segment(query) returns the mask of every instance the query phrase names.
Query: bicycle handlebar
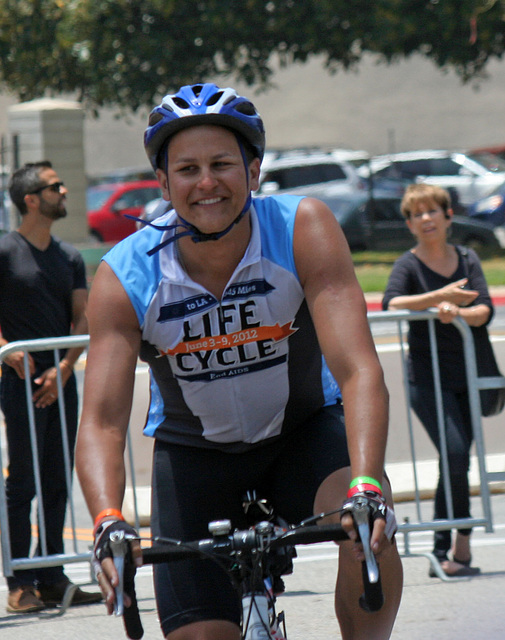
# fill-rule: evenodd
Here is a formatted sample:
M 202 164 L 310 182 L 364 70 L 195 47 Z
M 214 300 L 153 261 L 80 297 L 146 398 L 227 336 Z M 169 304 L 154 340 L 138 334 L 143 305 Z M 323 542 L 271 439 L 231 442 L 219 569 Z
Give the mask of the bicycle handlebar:
M 384 602 L 384 598 L 381 584 L 379 568 L 374 555 L 370 547 L 370 534 L 369 509 L 363 503 L 354 506 L 353 516 L 363 548 L 365 556 L 365 562 L 362 563 L 362 570 L 365 593 L 360 597 L 359 604 L 365 610 L 371 612 L 378 611 L 382 606 Z
M 289 530 L 277 528 L 267 534 L 269 541 L 265 544 L 265 534 L 259 531 L 257 527 L 241 531 L 237 530 L 228 535 L 188 542 L 179 542 L 165 543 L 161 540 L 155 540 L 154 546 L 142 548 L 143 564 L 155 564 L 182 559 L 192 558 L 210 554 L 216 557 L 229 558 L 234 552 L 255 551 L 263 548 L 267 545 L 269 549 L 331 541 L 341 541 L 349 538 L 339 523 L 338 525 L 312 526 Z
M 187 542 L 155 540 L 153 546 L 142 548 L 143 564 L 156 564 L 178 560 L 212 555 L 217 559 L 232 559 L 236 553 L 254 552 L 292 546 L 313 544 L 321 542 L 348 540 L 348 536 L 340 524 L 304 526 L 291 529 L 275 528 L 269 523 L 260 523 L 255 527 L 224 534 L 217 534 L 211 538 Z M 368 538 L 363 539 L 364 546 L 368 546 L 368 550 L 365 554 L 366 559 L 362 564 L 362 572 L 364 591 L 360 598 L 360 606 L 366 611 L 372 612 L 380 609 L 384 601 L 379 571 L 375 558 L 369 551 L 369 530 L 367 525 Z M 135 606 L 124 608 L 123 617 L 127 635 L 134 640 L 142 639 L 143 631 L 135 601 Z M 365 535 L 362 528 L 359 535 Z

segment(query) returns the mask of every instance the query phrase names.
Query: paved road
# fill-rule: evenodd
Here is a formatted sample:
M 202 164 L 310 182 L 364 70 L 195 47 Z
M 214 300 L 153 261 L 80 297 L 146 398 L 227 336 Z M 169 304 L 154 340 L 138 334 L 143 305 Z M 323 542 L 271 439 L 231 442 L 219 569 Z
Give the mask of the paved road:
M 430 550 L 431 534 L 423 533 L 411 534 L 409 544 L 412 555 L 403 558 L 405 580 L 402 604 L 392 636 L 392 640 L 504 640 L 505 610 L 502 605 L 505 588 L 505 499 L 503 495 L 497 495 L 492 498 L 496 524 L 494 533 L 474 532 L 473 548 L 475 564 L 482 568 L 482 576 L 448 583 L 428 577 L 428 560 L 421 555 Z M 301 550 L 295 564 L 294 574 L 286 578 L 287 593 L 279 599 L 279 606 L 285 610 L 290 640 L 333 640 L 341 637 L 333 616 L 333 592 L 338 550 L 332 545 L 324 544 Z M 50 617 L 50 612 L 20 616 L 0 612 L 0 638 L 30 640 L 118 640 L 123 637 L 121 621 L 113 617 L 106 617 L 103 604 L 71 609 L 61 617 Z M 140 569 L 137 588 L 146 639 L 161 638 L 154 602 L 150 567 Z M 72 579 L 88 588 L 89 572 L 87 565 L 72 565 L 67 570 Z M 400 519 L 407 515 L 414 516 L 411 503 L 403 503 L 397 506 Z M 5 601 L 5 587 L 0 587 L 0 600 Z M 404 542 L 400 537 L 399 546 L 404 552 Z M 474 513 L 478 513 L 478 506 L 474 498 Z M 426 508 L 431 510 L 431 503 L 426 503 Z

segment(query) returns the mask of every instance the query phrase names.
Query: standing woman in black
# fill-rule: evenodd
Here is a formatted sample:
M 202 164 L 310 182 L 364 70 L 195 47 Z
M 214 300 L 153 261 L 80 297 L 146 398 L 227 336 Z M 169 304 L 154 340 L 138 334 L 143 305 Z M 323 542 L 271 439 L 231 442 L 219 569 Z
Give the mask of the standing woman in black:
M 458 330 L 451 323 L 454 317 L 461 316 L 472 328 L 490 323 L 494 310 L 478 256 L 473 250 L 450 244 L 448 240 L 453 215 L 449 194 L 439 187 L 425 184 L 415 184 L 408 187 L 402 201 L 402 212 L 417 244 L 396 261 L 388 282 L 382 304 L 384 310 L 408 309 L 414 312 L 437 307 L 439 322 L 435 323 L 451 488 L 455 518 L 470 518 L 469 468 L 472 433 L 462 340 Z M 410 322 L 408 342 L 409 346 L 408 373 L 411 405 L 440 454 L 440 447 L 428 328 L 427 321 Z M 453 540 L 450 530 L 434 533 L 434 553 L 447 576 L 469 576 L 479 574 L 479 569 L 471 566 L 470 529 L 459 529 Z M 435 497 L 434 519 L 448 518 L 442 466 L 439 462 L 439 479 Z M 430 575 L 436 575 L 431 568 Z

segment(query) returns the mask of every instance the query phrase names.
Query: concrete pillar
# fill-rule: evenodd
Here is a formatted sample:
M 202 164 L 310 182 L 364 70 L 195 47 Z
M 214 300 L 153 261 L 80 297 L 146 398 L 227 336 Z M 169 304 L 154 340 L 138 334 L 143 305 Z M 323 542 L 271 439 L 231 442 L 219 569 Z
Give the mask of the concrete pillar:
M 84 112 L 81 106 L 76 102 L 44 98 L 11 106 L 8 110 L 9 126 L 9 133 L 11 140 L 11 148 L 17 150 L 17 163 L 18 167 L 27 162 L 49 160 L 69 191 L 67 198 L 68 217 L 59 221 L 53 227 L 55 235 L 71 243 L 85 242 L 88 237 L 86 214 L 86 182 L 84 156 L 83 135 Z

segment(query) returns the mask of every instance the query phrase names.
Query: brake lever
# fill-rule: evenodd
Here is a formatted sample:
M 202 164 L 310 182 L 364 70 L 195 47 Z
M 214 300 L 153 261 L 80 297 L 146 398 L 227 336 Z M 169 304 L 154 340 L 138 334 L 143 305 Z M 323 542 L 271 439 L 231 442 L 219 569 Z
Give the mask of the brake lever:
M 359 536 L 362 542 L 369 582 L 373 584 L 377 583 L 379 579 L 379 571 L 376 559 L 370 547 L 370 534 L 369 509 L 367 505 L 358 503 L 353 507 L 353 517 L 358 530 Z
M 360 596 L 359 603 L 362 609 L 368 612 L 374 612 L 380 610 L 384 602 L 384 597 L 380 577 L 380 571 L 375 556 L 370 547 L 370 512 L 368 504 L 359 502 L 353 505 L 352 512 L 353 518 L 361 540 L 365 557 L 365 561 L 362 564 L 362 573 L 364 589 L 364 593 Z
M 116 616 L 122 616 L 124 613 L 124 576 L 125 558 L 128 550 L 124 532 L 120 530 L 119 531 L 115 531 L 110 534 L 110 546 L 113 556 L 115 568 L 118 574 L 118 584 L 115 588 L 115 593 L 114 612 Z

